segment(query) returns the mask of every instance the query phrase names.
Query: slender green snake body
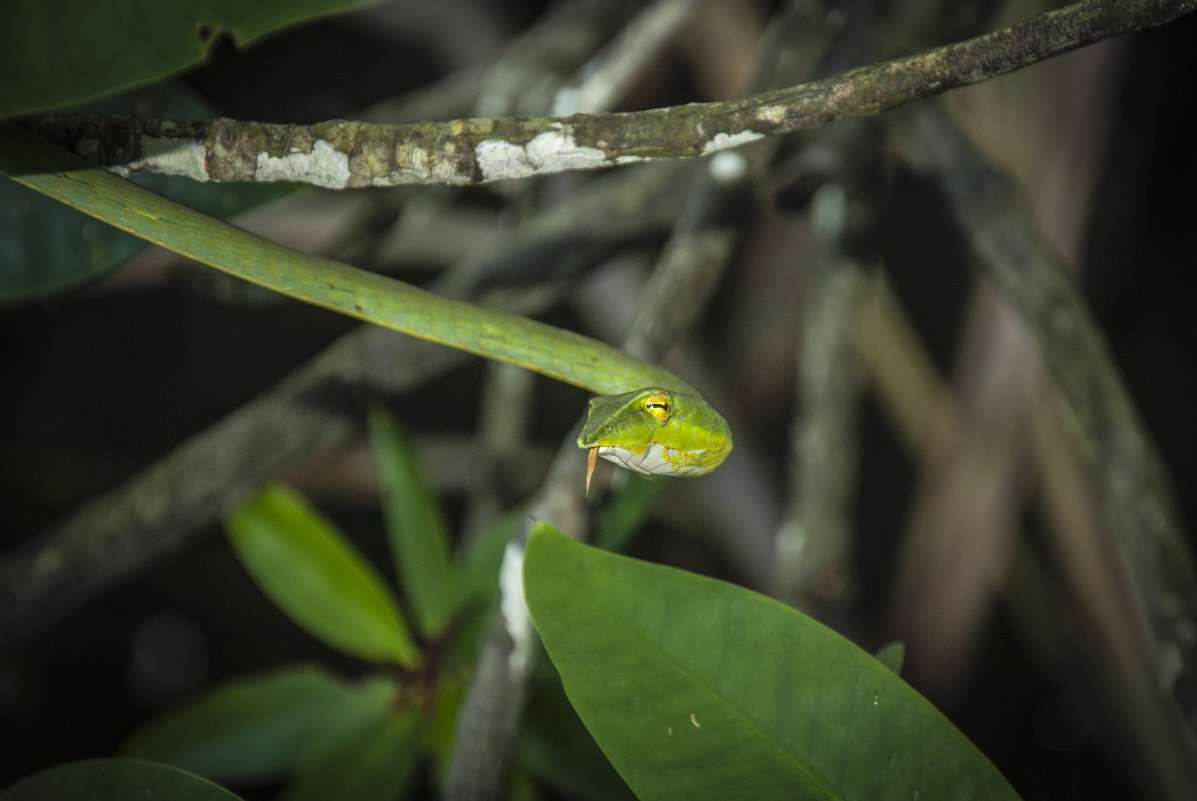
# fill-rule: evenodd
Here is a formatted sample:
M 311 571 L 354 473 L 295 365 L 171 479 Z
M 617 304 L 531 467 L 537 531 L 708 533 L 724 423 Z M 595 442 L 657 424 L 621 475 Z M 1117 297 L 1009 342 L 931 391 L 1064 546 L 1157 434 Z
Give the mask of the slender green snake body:
M 300 252 L 249 233 L 145 189 L 70 154 L 9 123 L 0 123 L 0 171 L 22 184 L 139 237 L 253 283 L 318 306 L 491 359 L 511 363 L 597 393 L 577 444 L 591 453 L 590 468 L 597 455 L 644 474 L 701 475 L 719 466 L 733 445 L 727 423 L 695 389 L 670 372 L 587 337 L 534 321 L 439 296 L 387 277 Z

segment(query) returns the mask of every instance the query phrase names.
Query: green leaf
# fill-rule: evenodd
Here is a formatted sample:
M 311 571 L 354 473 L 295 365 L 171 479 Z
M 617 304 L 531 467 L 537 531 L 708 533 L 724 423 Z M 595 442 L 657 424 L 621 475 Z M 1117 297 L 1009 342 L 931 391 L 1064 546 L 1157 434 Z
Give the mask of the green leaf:
M 301 772 L 300 777 L 286 788 L 280 801 L 387 801 L 398 798 L 412 782 L 417 762 L 418 716 L 415 710 L 408 708 L 388 715 L 374 727 L 361 732 L 355 737 L 342 740 L 310 761 Z
M 445 523 L 435 498 L 423 476 L 410 443 L 391 419 L 382 410 L 374 410 L 370 416 L 370 432 L 372 447 L 378 467 L 383 508 L 399 583 L 421 633 L 429 639 L 437 638 L 445 631 L 451 612 L 451 595 L 450 544 Z
M 780 603 L 729 584 L 603 552 L 574 542 L 542 523 L 530 535 L 523 568 L 529 609 L 574 707 L 612 763 L 642 801 L 713 799 L 892 799 L 933 798 L 1016 799 L 1011 787 L 990 763 L 934 707 L 871 656 L 817 622 Z
M 144 241 L 11 181 L 0 179 L 0 305 L 27 302 L 72 289 L 107 275 L 146 246 Z M 290 187 L 283 184 L 238 184 L 204 183 L 145 173 L 133 176 L 133 182 L 204 212 L 225 219 L 290 192 Z M 212 114 L 210 107 L 179 86 L 163 85 L 97 102 L 90 110 L 114 114 L 134 109 L 141 115 L 185 120 Z
M 313 665 L 297 665 L 226 683 L 192 702 L 179 706 L 139 728 L 120 749 L 125 756 L 170 764 L 216 781 L 237 784 L 273 781 L 297 769 L 313 741 L 328 740 L 330 731 L 352 729 L 379 718 L 386 711 L 395 686 L 392 681 L 379 679 L 352 685 Z
M 0 39 L 0 117 L 59 107 L 148 83 L 202 62 L 210 42 L 219 33 L 228 32 L 240 47 L 268 33 L 297 22 L 362 4 L 362 0 L 170 0 L 126 0 L 98 3 L 87 0 L 7 0 Z
M 237 796 L 206 780 L 170 766 L 125 759 L 95 759 L 66 764 L 47 769 L 15 783 L 0 793 L 0 801 L 123 801 L 127 799 L 163 798 L 173 801 L 237 801 Z
M 421 656 L 401 617 L 396 601 L 380 578 L 359 553 L 328 521 L 318 515 L 296 494 L 282 486 L 269 487 L 230 514 L 227 524 L 230 540 L 238 556 L 265 594 L 298 625 L 334 648 L 372 662 L 396 663 L 407 668 L 416 668 Z

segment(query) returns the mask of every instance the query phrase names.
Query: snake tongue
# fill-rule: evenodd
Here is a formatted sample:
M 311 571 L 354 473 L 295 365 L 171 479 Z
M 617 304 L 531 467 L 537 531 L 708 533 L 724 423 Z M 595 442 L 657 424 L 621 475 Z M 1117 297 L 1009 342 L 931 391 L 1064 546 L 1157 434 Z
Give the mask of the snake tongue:
M 594 447 L 589 449 L 587 457 L 586 491 L 588 497 L 589 487 L 591 483 L 591 478 L 597 462 L 599 448 Z

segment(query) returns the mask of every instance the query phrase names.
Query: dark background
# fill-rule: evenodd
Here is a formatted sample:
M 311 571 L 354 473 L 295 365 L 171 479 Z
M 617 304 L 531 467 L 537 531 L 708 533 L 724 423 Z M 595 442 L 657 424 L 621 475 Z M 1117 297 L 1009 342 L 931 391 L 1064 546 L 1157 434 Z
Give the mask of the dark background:
M 0 548 L 9 549 L 66 516 L 284 376 L 353 325 L 327 312 L 289 302 L 251 308 L 223 303 L 176 278 L 114 288 L 101 285 L 0 312 L 0 487 Z M 1111 67 L 1074 91 L 1097 91 L 1107 98 L 1108 117 L 1080 121 L 1081 134 L 1059 119 L 1025 119 L 1068 152 L 1083 145 L 1095 151 L 1071 202 L 1082 220 L 1074 260 L 1081 281 L 1124 377 L 1170 469 L 1185 522 L 1197 520 L 1197 427 L 1193 423 L 1197 228 L 1195 21 L 1190 19 L 1117 42 Z M 77 758 L 109 755 L 138 722 L 213 683 L 258 668 L 308 656 L 353 671 L 294 627 L 262 598 L 214 527 L 208 536 L 45 630 L 4 646 L 0 659 L 0 786 L 40 768 Z M 1028 799 L 1116 799 L 1142 797 L 1141 777 L 1114 752 L 1098 711 L 1034 649 L 999 602 L 959 694 L 937 701 Z M 228 117 L 303 123 L 353 113 L 355 109 L 425 84 L 450 69 L 420 37 L 373 36 L 367 26 L 333 20 L 296 29 L 245 50 L 218 40 L 208 64 L 182 79 Z M 965 248 L 936 192 L 896 165 L 883 221 L 885 263 L 898 294 L 944 376 L 955 371 L 965 301 L 975 278 L 960 267 Z M 870 404 L 861 416 L 862 452 L 858 541 L 859 619 L 851 634 L 872 648 L 885 640 L 881 626 L 897 541 L 916 481 L 915 466 L 897 443 L 883 412 Z M 743 320 L 725 318 L 777 288 L 754 286 L 754 268 L 741 262 L 733 270 L 719 298 L 741 298 L 733 311 L 717 306 L 699 334 L 713 353 L 726 355 L 729 370 L 779 369 L 761 385 L 786 388 L 792 360 L 734 362 Z M 662 518 L 636 545 L 637 552 L 751 584 L 755 577 L 735 574 L 717 541 L 688 535 L 669 522 L 669 488 Z M 468 430 L 473 423 L 481 366 L 474 364 L 442 381 L 461 401 L 448 410 L 413 393 L 397 406 L 417 430 Z M 748 428 L 743 441 L 776 493 L 782 492 L 790 397 L 772 395 Z M 707 98 L 684 47 L 664 57 L 657 77 L 638 89 L 628 108 Z M 331 490 L 315 500 L 385 565 L 378 510 L 352 493 Z M 508 3 L 489 10 L 485 41 L 499 43 L 537 18 L 538 4 Z M 566 433 L 573 413 L 537 422 L 545 446 Z M 484 188 L 465 193 L 463 202 L 493 211 L 502 199 Z M 761 213 L 786 221 L 802 214 L 762 202 Z M 753 327 L 794 327 L 763 314 Z M 1024 534 L 1036 537 L 1038 523 L 1028 514 Z M 779 352 L 794 347 L 778 336 Z M 936 687 L 919 687 L 935 700 Z

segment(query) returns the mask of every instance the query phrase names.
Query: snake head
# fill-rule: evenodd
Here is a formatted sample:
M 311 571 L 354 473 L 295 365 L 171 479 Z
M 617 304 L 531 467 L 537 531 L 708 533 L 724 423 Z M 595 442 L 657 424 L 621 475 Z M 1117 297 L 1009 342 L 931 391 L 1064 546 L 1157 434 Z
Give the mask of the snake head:
M 644 475 L 701 475 L 711 471 L 723 461 L 732 448 L 730 431 L 725 419 L 702 398 L 665 389 L 651 387 L 627 393 L 594 397 L 590 400 L 587 419 L 577 440 L 578 447 Z

